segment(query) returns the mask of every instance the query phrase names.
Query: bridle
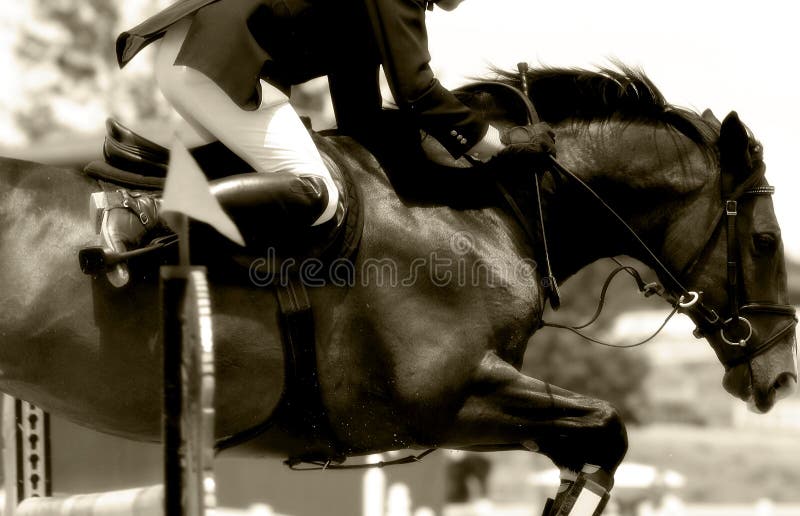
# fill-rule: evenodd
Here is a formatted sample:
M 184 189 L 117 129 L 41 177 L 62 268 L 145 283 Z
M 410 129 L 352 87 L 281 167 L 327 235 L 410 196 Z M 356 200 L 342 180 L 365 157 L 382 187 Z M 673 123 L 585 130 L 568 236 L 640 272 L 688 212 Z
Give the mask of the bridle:
M 678 302 L 682 312 L 690 316 L 697 326 L 694 332 L 695 336 L 699 338 L 718 332 L 720 338 L 726 345 L 741 349 L 738 358 L 721 358 L 726 368 L 730 369 L 767 351 L 779 342 L 779 338 L 794 328 L 797 322 L 794 309 L 791 305 L 751 302 L 741 305 L 740 300 L 740 266 L 741 245 L 737 229 L 737 221 L 740 203 L 744 197 L 767 196 L 774 194 L 775 188 L 763 183 L 763 166 L 760 173 L 754 173 L 743 184 L 731 191 L 725 188 L 725 171 L 721 171 L 721 195 L 722 205 L 710 227 L 710 232 L 696 258 L 689 263 L 682 276 L 689 277 L 695 266 L 708 251 L 714 233 L 724 229 L 726 236 L 726 288 L 728 300 L 727 319 L 722 319 L 719 311 L 709 307 L 702 301 L 702 293 L 687 290 L 677 281 L 675 285 L 682 299 L 688 296 L 688 301 Z M 747 315 L 760 313 L 787 317 L 791 320 L 771 336 L 755 346 L 750 345 L 753 334 L 753 326 Z
M 689 302 L 679 302 L 682 311 L 691 317 L 697 326 L 694 332 L 696 337 L 700 338 L 718 331 L 721 340 L 727 345 L 740 348 L 742 352 L 735 359 L 722 359 L 726 369 L 730 369 L 767 351 L 779 342 L 779 338 L 793 329 L 797 323 L 794 306 L 782 304 L 752 302 L 740 305 L 739 264 L 741 246 L 737 229 L 737 222 L 740 202 L 744 197 L 770 196 L 775 192 L 775 188 L 765 184 L 763 176 L 764 168 L 752 174 L 746 181 L 734 189 L 730 188 L 725 178 L 731 174 L 721 171 L 721 195 L 722 205 L 715 218 L 703 246 L 695 259 L 690 262 L 681 276 L 688 277 L 703 255 L 705 255 L 715 232 L 723 226 L 726 234 L 726 288 L 728 300 L 728 318 L 723 320 L 718 311 L 708 307 L 702 302 L 701 293 L 687 291 L 679 282 L 675 283 L 682 297 L 689 295 Z M 748 345 L 753 335 L 753 325 L 746 315 L 759 313 L 780 316 L 789 317 L 790 321 L 766 339 L 754 346 Z M 744 330 L 739 338 L 732 336 L 736 326 Z
M 779 338 L 793 329 L 797 322 L 794 306 L 788 305 L 751 302 L 740 306 L 739 287 L 739 267 L 740 244 L 737 231 L 738 204 L 743 197 L 769 195 L 774 194 L 774 187 L 765 185 L 754 185 L 763 181 L 763 173 L 754 175 L 728 195 L 722 194 L 722 206 L 713 220 L 699 250 L 680 276 L 688 279 L 697 263 L 709 252 L 714 235 L 723 227 L 726 233 L 728 317 L 723 320 L 718 309 L 711 307 L 703 300 L 703 292 L 687 288 L 653 251 L 624 220 L 599 194 L 581 179 L 553 159 L 551 164 L 554 171 L 578 184 L 611 214 L 633 238 L 649 257 L 652 265 L 669 284 L 668 289 L 650 289 L 671 303 L 677 312 L 687 314 L 696 324 L 694 335 L 699 338 L 718 332 L 721 339 L 729 346 L 742 349 L 736 358 L 719 357 L 726 369 L 730 369 L 767 351 L 779 342 Z M 755 346 L 748 346 L 753 335 L 753 326 L 746 314 L 767 314 L 790 317 L 790 321 L 771 336 Z M 733 336 L 734 325 L 745 328 L 744 336 L 737 338 Z M 548 269 L 547 274 L 552 279 L 552 272 Z
M 737 186 L 733 184 L 733 173 L 720 170 L 720 192 L 721 206 L 714 218 L 700 248 L 678 277 L 689 278 L 698 262 L 709 252 L 714 235 L 724 227 L 726 234 L 728 317 L 724 320 L 720 315 L 721 311 L 707 305 L 703 298 L 703 292 L 688 289 L 639 236 L 633 228 L 591 187 L 551 156 L 549 165 L 551 170 L 579 185 L 614 217 L 649 257 L 652 265 L 670 284 L 669 289 L 657 288 L 649 291 L 657 293 L 669 301 L 674 309 L 668 318 L 678 312 L 688 315 L 695 323 L 694 336 L 701 338 L 717 332 L 724 343 L 739 350 L 732 359 L 717 353 L 727 371 L 766 352 L 776 345 L 781 337 L 794 329 L 798 321 L 792 305 L 752 302 L 741 305 L 739 293 L 740 245 L 736 227 L 740 201 L 746 197 L 772 195 L 776 189 L 764 182 L 764 167 L 750 174 L 747 180 Z M 558 290 L 552 270 L 543 218 L 540 188 L 540 171 L 535 171 L 535 180 L 540 236 L 538 240 L 514 199 L 502 185 L 497 184 L 513 212 L 533 241 L 540 241 L 544 249 L 545 284 L 552 307 L 556 310 L 560 302 Z M 791 318 L 788 322 L 759 344 L 749 345 L 754 334 L 753 325 L 748 318 L 749 314 L 765 314 Z M 539 118 L 528 94 L 527 64 L 519 63 L 521 90 L 503 84 L 516 92 L 528 112 L 529 123 L 535 123 Z M 573 331 L 586 338 L 578 329 L 583 328 L 549 324 Z M 734 337 L 734 327 L 744 328 L 743 337 Z M 636 345 L 649 341 L 665 326 L 666 322 L 652 336 Z M 643 283 L 640 278 L 636 280 L 644 292 Z

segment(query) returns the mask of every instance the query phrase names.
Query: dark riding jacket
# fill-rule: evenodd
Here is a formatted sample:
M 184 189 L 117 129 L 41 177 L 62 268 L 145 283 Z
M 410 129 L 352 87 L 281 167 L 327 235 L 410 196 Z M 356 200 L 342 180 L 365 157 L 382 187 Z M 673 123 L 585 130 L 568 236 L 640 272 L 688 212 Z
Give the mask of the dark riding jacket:
M 484 136 L 489 125 L 436 80 L 429 65 L 430 58 L 425 20 L 426 0 L 181 0 L 134 28 L 122 33 L 117 40 L 117 56 L 121 67 L 128 63 L 142 48 L 161 37 L 173 23 L 194 14 L 193 22 L 175 63 L 192 67 L 212 79 L 243 109 L 254 110 L 260 105 L 260 78 L 288 93 L 291 86 L 324 75 L 328 76 L 338 124 L 341 131 L 358 136 L 369 134 L 381 105 L 378 70 L 382 66 L 395 99 L 400 109 L 412 114 L 418 126 L 436 139 L 455 157 L 460 157 Z

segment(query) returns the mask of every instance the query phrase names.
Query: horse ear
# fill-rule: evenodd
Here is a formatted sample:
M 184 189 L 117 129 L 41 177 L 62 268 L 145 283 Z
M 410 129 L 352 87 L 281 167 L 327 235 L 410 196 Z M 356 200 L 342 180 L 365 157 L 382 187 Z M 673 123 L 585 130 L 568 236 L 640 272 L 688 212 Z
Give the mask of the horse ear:
M 712 109 L 707 109 L 702 112 L 701 118 L 712 125 L 716 127 L 720 127 L 721 123 L 711 110 Z
M 750 154 L 750 139 L 746 128 L 739 118 L 737 112 L 733 111 L 726 116 L 721 125 L 719 141 L 720 162 L 723 172 L 733 174 L 739 179 L 743 179 L 752 171 L 752 160 Z

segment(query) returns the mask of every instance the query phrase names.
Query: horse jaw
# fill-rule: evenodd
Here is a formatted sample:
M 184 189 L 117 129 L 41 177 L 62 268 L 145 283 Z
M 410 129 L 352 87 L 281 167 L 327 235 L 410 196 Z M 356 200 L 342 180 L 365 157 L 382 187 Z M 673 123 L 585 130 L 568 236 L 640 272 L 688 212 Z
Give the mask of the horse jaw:
M 754 358 L 748 363 L 742 364 L 726 372 L 723 379 L 723 386 L 731 394 L 745 401 L 750 411 L 759 414 L 764 414 L 768 412 L 781 400 L 793 396 L 797 391 L 797 361 L 795 337 L 792 335 L 787 337 L 785 341 L 768 352 Z

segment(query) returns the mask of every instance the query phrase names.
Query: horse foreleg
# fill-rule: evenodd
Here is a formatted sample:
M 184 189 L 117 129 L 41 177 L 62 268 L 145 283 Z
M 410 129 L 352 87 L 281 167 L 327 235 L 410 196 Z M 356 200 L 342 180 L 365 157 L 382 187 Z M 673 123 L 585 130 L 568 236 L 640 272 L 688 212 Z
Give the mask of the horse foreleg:
M 570 515 L 598 514 L 604 504 L 602 494 L 609 491 L 613 485 L 613 473 L 627 452 L 627 436 L 624 425 L 616 409 L 607 402 L 586 397 L 526 376 L 493 353 L 489 353 L 483 360 L 475 376 L 471 394 L 462 407 L 455 422 L 445 437 L 443 446 L 478 450 L 525 449 L 545 454 L 562 470 L 562 484 L 555 502 L 545 515 Z M 589 508 L 594 499 L 597 503 Z

